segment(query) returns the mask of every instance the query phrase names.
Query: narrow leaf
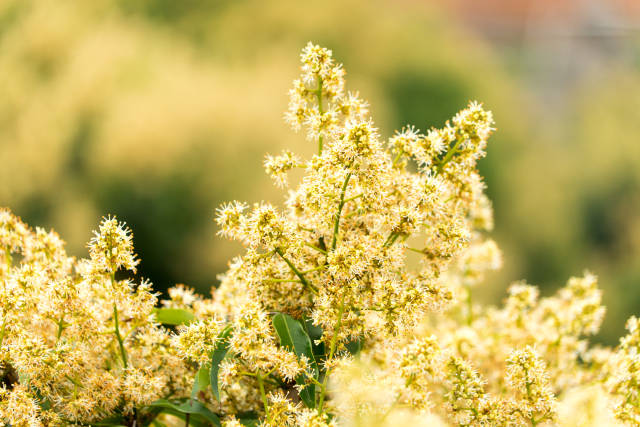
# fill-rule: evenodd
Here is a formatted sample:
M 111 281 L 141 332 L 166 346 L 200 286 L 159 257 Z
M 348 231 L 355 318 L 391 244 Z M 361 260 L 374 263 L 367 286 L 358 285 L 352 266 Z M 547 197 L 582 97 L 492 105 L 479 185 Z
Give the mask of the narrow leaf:
M 209 374 L 209 381 L 214 395 L 218 401 L 220 401 L 219 384 L 218 377 L 220 364 L 227 354 L 229 347 L 229 341 L 228 339 L 232 331 L 232 327 L 227 327 L 220 333 L 219 338 L 214 349 L 211 354 L 211 364 Z
M 197 372 L 194 380 L 194 384 L 192 390 L 191 397 L 192 399 L 196 398 L 199 391 L 204 390 L 209 386 L 210 380 L 210 367 L 208 364 L 204 364 Z
M 171 308 L 156 308 L 152 311 L 156 314 L 157 321 L 162 324 L 175 326 L 183 324 L 188 324 L 196 319 L 193 313 L 185 309 Z
M 319 372 L 318 367 L 314 355 L 311 341 L 301 322 L 286 314 L 282 313 L 278 313 L 273 317 L 272 322 L 279 337 L 282 346 L 293 352 L 299 357 L 303 355 L 308 359 L 314 371 L 314 374 L 317 379 Z M 305 405 L 311 408 L 315 407 L 315 384 L 309 384 L 300 392 L 300 396 Z M 304 374 L 295 379 L 298 385 L 305 385 L 306 383 Z
M 196 415 L 189 414 L 189 427 L 211 427 L 212 424 L 203 418 L 199 417 Z M 178 411 L 170 408 L 164 408 L 158 413 L 168 414 L 173 416 L 183 421 L 186 421 L 187 414 Z
M 183 414 L 188 414 L 203 418 L 203 419 L 212 423 L 217 427 L 221 427 L 221 423 L 218 416 L 201 403 L 201 402 L 191 399 L 184 401 L 180 401 L 172 402 L 165 399 L 160 399 L 148 405 L 151 407 L 159 407 L 169 412 L 174 411 Z

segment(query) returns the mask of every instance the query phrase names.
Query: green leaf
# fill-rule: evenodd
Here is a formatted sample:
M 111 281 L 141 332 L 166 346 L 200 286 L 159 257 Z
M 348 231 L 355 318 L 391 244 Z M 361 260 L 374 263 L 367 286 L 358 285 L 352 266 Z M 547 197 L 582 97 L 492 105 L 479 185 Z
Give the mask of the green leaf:
M 307 357 L 314 371 L 314 375 L 317 379 L 319 372 L 318 367 L 314 355 L 311 341 L 301 322 L 286 314 L 282 313 L 278 313 L 273 317 L 272 322 L 279 337 L 282 346 L 293 352 L 299 357 L 303 355 Z M 300 392 L 300 396 L 305 405 L 311 408 L 315 407 L 315 384 L 309 384 Z M 304 374 L 295 379 L 298 385 L 305 385 L 306 383 Z
M 28 386 L 36 399 L 36 401 L 40 408 L 44 411 L 51 409 L 51 402 L 47 398 L 43 396 L 39 389 L 30 383 L 30 377 L 23 372 L 17 372 L 18 378 L 18 382 L 23 385 Z M 14 371 L 9 371 L 8 376 L 16 372 Z M 1 381 L 4 378 L 0 378 Z M 11 378 L 8 379 L 11 381 Z
M 229 326 L 220 333 L 219 338 L 214 349 L 211 353 L 211 364 L 209 376 L 209 381 L 214 395 L 218 401 L 220 401 L 219 384 L 218 377 L 220 364 L 227 354 L 229 347 L 229 341 L 228 339 L 232 332 L 232 328 Z
M 31 384 L 30 388 L 41 410 L 46 411 L 50 409 L 51 409 L 51 403 L 49 399 L 43 396 L 39 389 L 32 385 Z
M 312 345 L 311 340 L 301 322 L 286 314 L 282 313 L 278 313 L 273 317 L 272 321 L 275 329 L 280 339 L 281 345 L 293 352 L 299 357 L 303 355 L 307 357 L 317 377 L 318 369 L 312 350 Z
M 211 423 L 202 418 L 189 414 L 189 427 L 211 427 Z M 171 415 L 183 421 L 186 421 L 186 414 L 169 408 L 165 408 L 160 412 L 162 413 Z
M 191 312 L 185 309 L 171 308 L 156 308 L 152 311 L 156 314 L 157 321 L 162 324 L 175 326 L 183 324 L 187 324 L 192 322 L 196 320 L 195 315 Z
M 158 407 L 163 409 L 163 412 L 183 414 L 189 414 L 194 418 L 200 418 L 211 423 L 217 427 L 221 427 L 221 423 L 218 416 L 207 408 L 207 407 L 197 400 L 189 399 L 185 401 L 176 401 L 175 403 L 165 399 L 160 399 L 148 405 L 151 407 Z
M 307 318 L 303 324 L 312 344 L 312 348 L 317 364 L 321 364 L 325 357 L 325 344 L 321 341 L 317 343 L 316 342 L 321 339 L 323 332 L 322 328 L 318 326 L 314 325 L 311 319 Z
M 197 372 L 194 380 L 194 384 L 192 390 L 191 397 L 192 399 L 196 398 L 199 391 L 204 390 L 209 386 L 210 380 L 210 367 L 208 364 L 204 364 Z
M 362 347 L 362 340 L 363 339 L 359 338 L 358 339 L 351 341 L 344 345 L 349 352 L 350 353 L 355 356 L 356 355 L 361 351 Z
M 250 427 L 257 427 L 259 424 L 259 420 L 257 419 L 244 418 L 240 418 L 239 421 L 243 426 Z

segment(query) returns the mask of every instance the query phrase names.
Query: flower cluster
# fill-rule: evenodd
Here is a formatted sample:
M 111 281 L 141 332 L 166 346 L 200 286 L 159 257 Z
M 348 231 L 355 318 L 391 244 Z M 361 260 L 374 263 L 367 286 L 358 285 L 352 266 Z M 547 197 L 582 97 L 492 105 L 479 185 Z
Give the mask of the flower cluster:
M 176 423 L 224 426 L 391 426 L 400 423 L 417 426 L 636 425 L 640 422 L 640 320 L 631 318 L 627 334 L 616 349 L 588 345 L 587 337 L 597 333 L 605 312 L 594 274 L 571 278 L 555 295 L 540 298 L 537 288 L 520 281 L 511 285 L 502 307 L 480 306 L 472 298 L 488 272 L 500 268 L 503 254 L 487 234 L 493 227 L 492 209 L 477 169 L 493 129 L 492 114 L 473 101 L 442 128 L 422 131 L 408 125 L 385 142 L 357 93 L 345 92 L 344 67 L 334 61 L 331 51 L 309 43 L 302 52 L 302 74 L 292 87 L 286 121 L 317 144 L 317 154 L 305 160 L 288 151 L 266 158 L 265 169 L 280 187 L 288 185 L 287 172 L 298 167 L 305 175 L 290 189 L 283 209 L 263 201 L 251 207 L 237 201 L 223 205 L 216 214 L 221 235 L 243 243 L 245 252 L 232 260 L 209 299 L 180 284 L 171 289 L 159 308 L 149 282 L 132 280 L 138 261 L 133 252 L 132 232 L 114 218 L 105 218 L 89 244 L 89 259 L 78 261 L 67 256 L 56 233 L 32 230 L 7 210 L 0 210 L 0 247 L 4 256 L 0 266 L 0 421 L 13 426 L 90 424 L 131 426 Z
M 153 313 L 156 297 L 147 282 L 135 283 L 118 275 L 135 268 L 137 261 L 133 253 L 131 232 L 114 218 L 105 218 L 89 246 L 90 258 L 78 261 L 66 255 L 63 242 L 57 234 L 40 229 L 32 230 L 7 210 L 0 210 L 0 248 L 3 254 L 2 270 L 0 278 L 0 308 L 2 316 L 0 330 L 0 374 L 2 378 L 0 389 L 0 419 L 12 426 L 55 425 L 96 422 L 117 414 L 128 420 L 145 419 L 145 406 L 159 398 L 189 386 L 193 374 L 172 345 L 170 332 L 156 324 Z

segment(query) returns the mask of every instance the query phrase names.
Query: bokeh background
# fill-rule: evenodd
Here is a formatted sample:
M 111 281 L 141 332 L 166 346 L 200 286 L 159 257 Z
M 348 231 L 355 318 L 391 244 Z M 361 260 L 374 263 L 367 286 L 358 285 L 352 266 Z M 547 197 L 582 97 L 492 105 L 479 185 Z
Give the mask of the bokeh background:
M 298 53 L 308 40 L 330 47 L 348 71 L 348 86 L 369 100 L 383 137 L 409 122 L 423 129 L 439 125 L 474 98 L 494 111 L 498 130 L 481 165 L 495 209 L 496 225 L 494 236 L 505 252 L 505 266 L 482 290 L 486 301 L 500 301 L 510 280 L 525 278 L 548 293 L 587 268 L 599 275 L 609 313 L 599 340 L 615 343 L 629 314 L 640 314 L 640 7 L 638 0 L 392 0 L 325 0 L 321 2 L 237 0 L 6 0 L 0 1 L 0 205 L 9 207 L 31 224 L 54 228 L 67 240 L 70 253 L 83 257 L 86 243 L 102 215 L 113 213 L 130 224 L 142 262 L 140 274 L 151 279 L 158 290 L 182 282 L 207 292 L 239 247 L 215 236 L 214 210 L 223 200 L 284 200 L 262 171 L 263 154 L 287 147 L 308 156 L 315 148 L 286 127 L 282 119 L 287 91 L 298 72 Z

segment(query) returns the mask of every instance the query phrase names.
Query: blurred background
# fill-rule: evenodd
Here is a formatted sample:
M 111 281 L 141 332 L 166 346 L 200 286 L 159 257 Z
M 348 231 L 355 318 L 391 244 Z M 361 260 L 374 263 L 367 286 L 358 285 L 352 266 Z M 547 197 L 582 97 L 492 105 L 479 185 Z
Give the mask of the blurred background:
M 385 137 L 409 122 L 424 130 L 439 125 L 475 98 L 494 112 L 498 130 L 481 165 L 495 209 L 496 225 L 494 236 L 505 253 L 505 266 L 482 290 L 487 301 L 500 301 L 510 281 L 525 278 L 549 293 L 586 268 L 599 275 L 609 313 L 599 339 L 610 344 L 621 334 L 626 317 L 640 312 L 640 3 L 636 0 L 387 0 L 325 0 L 321 2 L 237 0 L 110 0 L 74 1 L 2 0 L 0 6 L 0 206 L 8 206 L 30 224 L 58 230 L 73 255 L 85 256 L 85 245 L 102 215 L 115 214 L 133 228 L 142 273 L 160 290 L 183 282 L 206 293 L 240 247 L 215 236 L 214 209 L 225 200 L 284 200 L 263 172 L 263 155 L 288 147 L 308 157 L 315 149 L 300 135 L 293 134 L 281 120 L 292 79 L 298 74 L 298 53 L 308 40 L 330 47 L 348 71 L 348 87 L 369 100 L 377 123 Z

